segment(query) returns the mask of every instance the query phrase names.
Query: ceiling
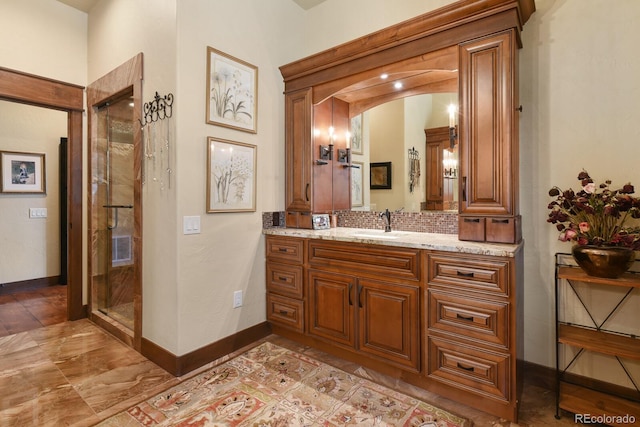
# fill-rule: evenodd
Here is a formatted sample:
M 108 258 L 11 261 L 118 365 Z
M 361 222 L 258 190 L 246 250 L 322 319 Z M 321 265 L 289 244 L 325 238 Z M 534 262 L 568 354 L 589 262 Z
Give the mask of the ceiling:
M 91 9 L 99 0 L 57 0 L 63 3 L 82 11 L 88 13 Z M 292 0 L 297 4 L 303 9 L 307 10 L 327 0 Z

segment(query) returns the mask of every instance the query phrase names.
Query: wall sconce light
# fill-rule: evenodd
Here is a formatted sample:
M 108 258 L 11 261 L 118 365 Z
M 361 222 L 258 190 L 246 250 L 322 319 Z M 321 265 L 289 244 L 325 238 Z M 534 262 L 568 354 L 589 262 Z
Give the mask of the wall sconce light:
M 457 129 L 455 123 L 455 118 L 457 110 L 455 104 L 450 104 L 448 108 L 449 116 L 449 130 L 450 148 L 454 148 L 456 140 L 458 136 L 457 133 Z
M 333 160 L 333 149 L 334 133 L 334 129 L 332 126 L 328 129 L 330 145 L 321 145 L 319 148 L 320 152 L 319 153 L 319 160 L 316 161 L 316 164 L 320 165 L 324 165 L 328 164 L 328 162 Z

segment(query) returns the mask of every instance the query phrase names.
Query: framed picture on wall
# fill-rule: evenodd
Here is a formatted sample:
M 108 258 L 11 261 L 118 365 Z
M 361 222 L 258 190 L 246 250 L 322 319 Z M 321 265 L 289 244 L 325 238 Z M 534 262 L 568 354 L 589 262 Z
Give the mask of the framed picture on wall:
M 207 191 L 206 200 L 208 213 L 225 212 L 256 212 L 256 158 L 257 146 L 218 138 L 209 137 L 207 147 Z
M 351 119 L 350 125 L 351 141 L 351 150 L 352 154 L 363 154 L 363 134 L 362 127 L 363 115 L 359 114 Z
M 392 177 L 391 162 L 381 162 L 377 163 L 370 163 L 370 189 L 392 189 Z
M 0 186 L 0 192 L 5 193 L 23 193 L 46 194 L 45 154 L 41 153 L 28 153 L 20 152 L 0 151 L 0 173 L 1 177 Z
M 207 47 L 207 84 L 206 123 L 222 126 L 252 133 L 257 133 L 258 68 L 246 62 L 217 50 L 211 47 Z
M 363 172 L 364 166 L 364 162 L 353 161 L 351 171 L 351 207 L 362 207 L 364 204 Z

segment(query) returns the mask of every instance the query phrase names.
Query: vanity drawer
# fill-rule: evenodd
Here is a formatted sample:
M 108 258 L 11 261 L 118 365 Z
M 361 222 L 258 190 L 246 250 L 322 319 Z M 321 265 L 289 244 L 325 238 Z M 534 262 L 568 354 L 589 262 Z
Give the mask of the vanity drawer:
M 509 285 L 510 263 L 508 259 L 496 257 L 473 255 L 453 255 L 437 253 L 428 253 L 428 285 L 440 285 L 451 287 L 461 288 L 472 291 L 487 292 L 505 296 L 509 295 Z
M 486 218 L 486 242 L 503 243 L 518 243 L 521 239 L 521 223 L 520 216 L 514 217 L 490 217 Z
M 304 316 L 303 301 L 268 293 L 267 296 L 267 320 L 276 324 L 296 330 L 300 332 L 304 332 Z
M 509 303 L 478 299 L 466 296 L 462 296 L 436 289 L 428 289 L 428 305 L 429 309 L 428 322 L 429 331 L 437 331 L 458 336 L 485 344 L 499 346 L 506 350 L 509 346 L 508 322 L 509 318 Z
M 267 262 L 266 267 L 266 281 L 267 291 L 295 298 L 303 299 L 303 268 L 302 266 L 277 263 L 271 262 Z
M 266 247 L 266 258 L 269 260 L 273 260 L 291 263 L 302 264 L 304 260 L 304 240 L 299 238 L 291 238 L 267 235 L 265 239 Z
M 337 272 L 343 272 L 347 271 L 355 274 L 364 275 L 375 278 L 383 277 L 387 280 L 398 279 L 420 281 L 421 256 L 419 249 L 362 244 L 363 243 L 336 242 L 320 240 L 309 240 L 308 253 L 308 259 L 309 265 L 317 269 L 330 270 Z
M 484 397 L 490 397 L 507 402 L 510 398 L 510 358 L 508 354 L 504 354 L 484 351 L 474 347 L 465 346 L 453 341 L 428 337 L 428 370 L 427 374 L 430 379 L 482 395 Z

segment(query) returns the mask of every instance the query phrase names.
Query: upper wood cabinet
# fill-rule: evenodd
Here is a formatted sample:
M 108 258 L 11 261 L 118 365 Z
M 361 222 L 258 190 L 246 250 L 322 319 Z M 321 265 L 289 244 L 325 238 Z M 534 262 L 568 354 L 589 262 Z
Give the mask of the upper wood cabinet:
M 515 243 L 520 233 L 516 229 L 520 223 L 516 217 L 518 213 L 518 168 L 517 53 L 514 29 L 460 44 L 460 111 L 463 124 L 460 134 L 461 157 L 460 178 L 460 215 L 459 238 L 463 240 L 483 240 L 496 242 Z
M 350 170 L 345 162 L 341 162 L 339 151 L 347 148 L 346 136 L 349 129 L 349 104 L 336 98 L 330 98 L 313 106 L 311 99 L 312 89 L 303 89 L 285 94 L 285 113 L 286 129 L 285 142 L 286 164 L 286 223 L 288 227 L 303 228 L 312 228 L 311 213 L 330 213 L 334 211 L 350 208 Z
M 286 208 L 287 214 L 286 223 L 287 227 L 296 227 L 311 228 L 311 219 L 310 214 L 312 205 L 311 201 L 312 155 L 311 134 L 312 119 L 311 88 L 306 88 L 285 95 L 285 154 Z M 306 212 L 306 216 L 301 215 Z

